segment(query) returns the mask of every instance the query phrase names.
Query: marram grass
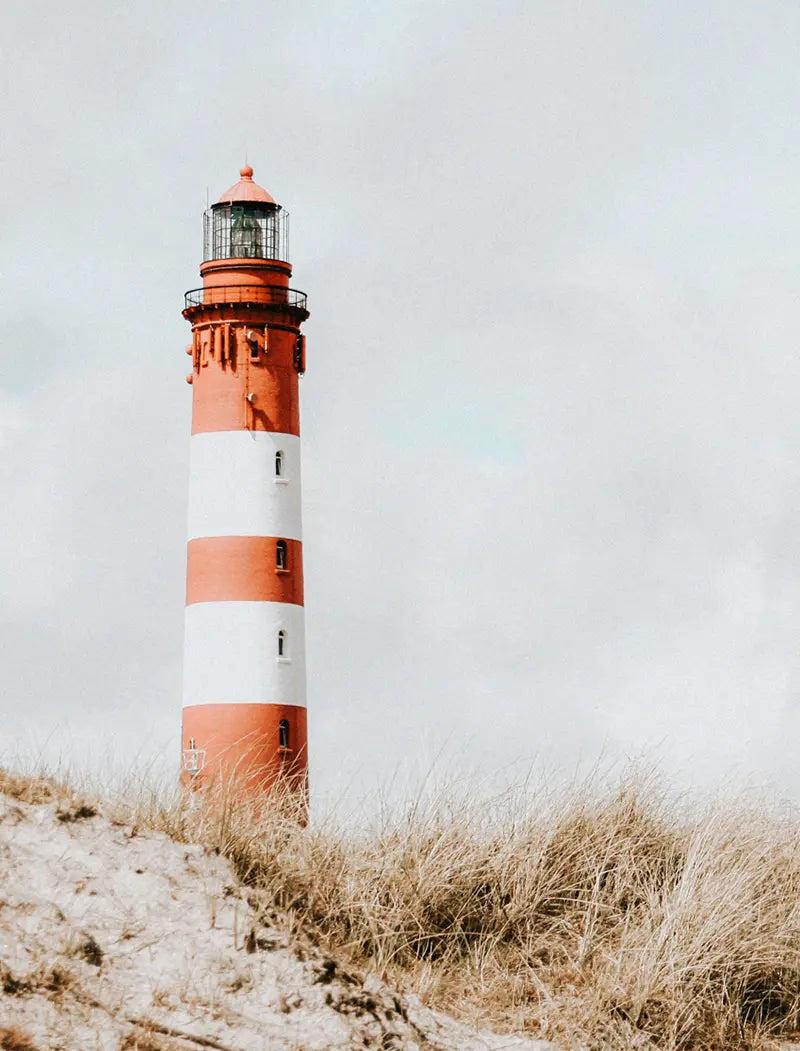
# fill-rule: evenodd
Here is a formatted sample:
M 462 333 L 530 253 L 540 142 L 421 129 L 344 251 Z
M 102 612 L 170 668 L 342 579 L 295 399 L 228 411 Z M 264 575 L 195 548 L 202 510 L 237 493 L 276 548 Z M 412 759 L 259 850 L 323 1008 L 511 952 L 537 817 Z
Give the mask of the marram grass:
M 350 967 L 371 972 L 433 1006 L 484 1024 L 598 1051 L 644 1048 L 726 1051 L 778 1049 L 800 1032 L 800 818 L 763 807 L 731 802 L 692 808 L 669 801 L 650 778 L 634 777 L 601 795 L 587 787 L 547 793 L 524 788 L 488 802 L 443 795 L 383 817 L 374 827 L 357 832 L 338 827 L 330 820 L 301 827 L 284 798 L 259 809 L 237 802 L 233 793 L 221 794 L 194 811 L 137 792 L 103 810 L 134 825 L 159 829 L 178 839 L 200 841 L 228 856 L 266 914 L 281 913 L 298 939 L 313 940 Z

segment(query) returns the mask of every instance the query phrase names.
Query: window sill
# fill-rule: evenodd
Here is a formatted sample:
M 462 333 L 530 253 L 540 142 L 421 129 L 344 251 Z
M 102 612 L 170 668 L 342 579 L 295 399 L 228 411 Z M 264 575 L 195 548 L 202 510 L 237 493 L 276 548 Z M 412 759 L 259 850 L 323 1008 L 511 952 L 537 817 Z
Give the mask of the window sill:
M 279 746 L 278 753 L 284 755 L 289 755 L 293 753 L 293 749 L 286 747 Z
M 287 568 L 276 568 L 274 572 L 278 575 L 288 575 L 291 571 Z
M 289 657 L 281 656 L 276 657 L 276 662 L 280 664 L 291 664 L 293 660 Z
M 275 484 L 280 485 L 288 485 L 291 479 L 284 477 L 275 477 L 273 480 Z

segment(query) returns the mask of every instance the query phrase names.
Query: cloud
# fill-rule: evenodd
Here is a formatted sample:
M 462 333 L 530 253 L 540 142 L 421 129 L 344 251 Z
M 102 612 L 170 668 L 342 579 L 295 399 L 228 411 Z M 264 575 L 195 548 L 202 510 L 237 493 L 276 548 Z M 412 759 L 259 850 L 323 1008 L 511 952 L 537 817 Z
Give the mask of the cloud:
M 563 768 L 653 750 L 677 776 L 774 775 L 796 792 L 790 754 L 797 716 L 798 504 L 796 186 L 800 172 L 786 117 L 800 77 L 788 54 L 797 13 L 789 4 L 663 12 L 633 4 L 507 5 L 490 15 L 478 4 L 295 5 L 290 9 L 247 3 L 214 7 L 201 22 L 181 3 L 136 13 L 90 4 L 63 20 L 37 5 L 4 15 L 15 40 L 5 161 L 0 168 L 6 210 L 0 398 L 0 621 L 6 750 L 25 740 L 91 763 L 102 753 L 153 754 L 169 769 L 178 742 L 189 408 L 181 292 L 196 284 L 204 196 L 230 184 L 246 148 L 259 178 L 291 209 L 295 285 L 310 291 L 309 370 L 303 381 L 304 495 L 312 778 L 320 796 L 381 775 L 403 758 L 451 746 L 466 762 L 516 770 L 538 755 Z

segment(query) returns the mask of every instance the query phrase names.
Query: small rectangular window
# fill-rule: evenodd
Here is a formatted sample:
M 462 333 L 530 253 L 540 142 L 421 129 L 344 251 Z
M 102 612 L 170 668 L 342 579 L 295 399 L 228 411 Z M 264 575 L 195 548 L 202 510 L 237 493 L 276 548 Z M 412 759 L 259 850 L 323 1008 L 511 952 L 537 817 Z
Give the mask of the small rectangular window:
M 279 748 L 284 749 L 289 749 L 290 746 L 289 721 L 284 719 L 280 721 L 279 728 Z
M 293 355 L 293 364 L 298 373 L 303 374 L 306 366 L 305 359 L 305 336 L 302 334 L 297 334 Z
M 278 540 L 276 544 L 276 568 L 279 570 L 285 570 L 288 568 L 287 545 L 285 540 Z

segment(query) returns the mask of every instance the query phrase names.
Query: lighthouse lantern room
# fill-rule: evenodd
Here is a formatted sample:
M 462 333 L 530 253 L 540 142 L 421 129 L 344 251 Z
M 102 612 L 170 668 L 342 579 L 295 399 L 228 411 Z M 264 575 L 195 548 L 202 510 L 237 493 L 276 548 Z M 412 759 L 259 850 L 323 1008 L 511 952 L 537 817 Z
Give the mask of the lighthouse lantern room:
M 233 782 L 248 793 L 260 793 L 283 777 L 306 798 L 307 760 L 298 380 L 305 367 L 305 348 L 300 326 L 309 317 L 305 294 L 289 287 L 288 214 L 253 178 L 252 167 L 243 167 L 238 181 L 204 215 L 203 286 L 186 293 L 183 314 L 192 327 L 190 384 L 192 393 L 182 748 L 184 782 L 192 791 Z

